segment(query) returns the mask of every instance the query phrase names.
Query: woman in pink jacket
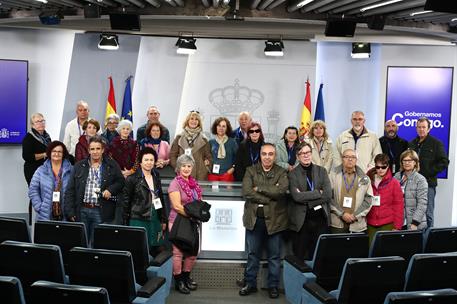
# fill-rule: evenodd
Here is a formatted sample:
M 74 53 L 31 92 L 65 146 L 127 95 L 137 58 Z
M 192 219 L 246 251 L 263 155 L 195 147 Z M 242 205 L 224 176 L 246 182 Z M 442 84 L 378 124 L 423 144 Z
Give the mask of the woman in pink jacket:
M 368 232 L 370 244 L 374 236 L 377 231 L 394 230 L 401 230 L 404 219 L 404 203 L 403 194 L 399 182 L 393 177 L 389 167 L 389 157 L 385 154 L 378 154 L 375 158 L 375 167 L 368 171 L 367 175 L 370 177 L 372 185 L 373 192 L 372 207 L 367 216 Z

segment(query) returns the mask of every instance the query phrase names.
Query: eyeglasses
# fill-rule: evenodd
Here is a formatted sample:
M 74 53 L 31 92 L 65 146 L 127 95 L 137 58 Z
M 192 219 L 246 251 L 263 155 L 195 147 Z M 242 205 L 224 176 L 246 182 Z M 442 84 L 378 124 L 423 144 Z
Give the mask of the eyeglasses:
M 352 160 L 356 160 L 356 156 L 343 156 L 343 159 Z
M 376 170 L 381 169 L 385 170 L 386 169 L 389 167 L 386 165 L 383 166 L 375 166 Z
M 188 113 L 195 113 L 200 114 L 200 112 L 196 110 L 192 110 Z
M 250 130 L 249 129 L 248 134 L 259 133 L 261 132 L 260 129 L 256 129 L 254 130 Z
M 38 120 L 33 123 L 35 124 L 43 124 L 47 121 L 43 119 L 44 120 Z
M 415 161 L 416 160 L 410 159 L 403 159 L 402 162 L 405 163 L 411 163 Z
M 306 156 L 311 154 L 313 152 L 309 151 L 305 151 L 307 152 L 299 152 L 298 155 L 301 156 Z

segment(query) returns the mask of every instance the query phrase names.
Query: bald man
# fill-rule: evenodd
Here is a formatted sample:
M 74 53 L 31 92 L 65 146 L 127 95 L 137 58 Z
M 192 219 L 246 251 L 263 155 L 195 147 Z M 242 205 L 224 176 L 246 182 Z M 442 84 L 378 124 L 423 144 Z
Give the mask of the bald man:
M 393 120 L 389 120 L 385 122 L 384 131 L 384 135 L 379 139 L 383 153 L 388 155 L 390 168 L 393 174 L 394 174 L 400 170 L 400 157 L 401 153 L 405 151 L 408 147 L 408 142 L 398 136 L 398 127 L 397 123 Z

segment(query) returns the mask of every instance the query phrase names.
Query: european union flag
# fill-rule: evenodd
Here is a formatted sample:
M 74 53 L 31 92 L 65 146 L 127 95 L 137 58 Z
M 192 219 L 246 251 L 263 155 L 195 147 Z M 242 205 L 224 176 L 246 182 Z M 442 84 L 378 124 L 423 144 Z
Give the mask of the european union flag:
M 129 76 L 126 80 L 126 85 L 124 93 L 123 103 L 122 110 L 121 119 L 127 119 L 131 121 L 132 123 L 133 119 L 132 104 L 131 88 L 130 81 L 132 77 L 133 76 Z
M 323 96 L 323 85 L 321 82 L 320 86 L 317 99 L 316 105 L 316 109 L 314 119 L 314 121 L 319 120 L 325 121 L 324 105 Z

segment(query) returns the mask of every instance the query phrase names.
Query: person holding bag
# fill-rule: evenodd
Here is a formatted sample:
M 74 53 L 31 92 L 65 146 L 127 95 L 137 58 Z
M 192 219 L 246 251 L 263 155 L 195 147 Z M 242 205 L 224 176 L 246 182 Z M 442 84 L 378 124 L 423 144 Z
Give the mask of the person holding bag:
M 68 151 L 63 143 L 59 141 L 53 141 L 48 146 L 46 151 L 47 159 L 42 166 L 39 167 L 33 176 L 30 185 L 28 195 L 37 214 L 36 220 L 57 220 L 59 221 L 64 219 L 63 213 L 64 193 L 68 184 L 72 166 L 67 159 L 68 155 Z

